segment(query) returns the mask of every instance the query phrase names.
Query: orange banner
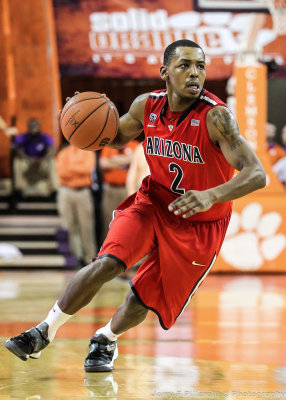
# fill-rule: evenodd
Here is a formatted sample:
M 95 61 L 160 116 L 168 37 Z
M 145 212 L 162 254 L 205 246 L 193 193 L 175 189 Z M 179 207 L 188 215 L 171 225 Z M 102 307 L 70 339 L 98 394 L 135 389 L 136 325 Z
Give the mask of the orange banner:
M 119 2 L 115 0 L 103 1 L 77 0 L 76 4 L 60 0 L 54 0 L 54 4 L 61 74 L 93 75 L 106 77 L 158 78 L 164 48 L 174 40 L 187 38 L 195 41 L 201 45 L 206 54 L 208 79 L 222 79 L 231 76 L 233 71 L 233 62 L 245 39 L 245 33 L 253 22 L 253 13 L 242 13 L 220 12 L 214 13 L 193 11 L 190 0 L 183 0 L 175 2 L 170 0 L 155 0 L 151 2 L 146 0 L 128 0 L 128 2 Z M 265 20 L 261 30 L 251 40 L 255 46 L 262 47 L 265 59 L 275 59 L 279 63 L 283 63 L 286 58 L 286 48 L 283 42 L 283 36 L 279 37 L 272 29 L 272 20 L 270 15 L 265 15 Z
M 249 66 L 236 66 L 235 70 L 236 84 L 236 107 L 237 119 L 240 130 L 256 152 L 265 169 L 267 177 L 267 186 L 263 189 L 245 197 L 234 201 L 233 213 L 228 231 L 215 270 L 220 271 L 234 270 L 239 271 L 258 271 L 285 272 L 286 258 L 286 191 L 278 180 L 272 169 L 267 151 L 265 130 L 266 120 L 266 101 L 267 97 L 266 88 L 266 67 L 262 65 L 251 65 Z
M 267 96 L 266 86 L 267 82 L 267 73 L 265 65 L 250 65 L 248 66 L 235 66 L 235 72 L 236 80 L 239 84 L 236 85 L 236 114 L 237 120 L 240 130 L 244 135 L 246 139 L 257 152 L 258 149 L 258 142 L 259 136 L 264 132 L 266 120 Z M 264 150 L 263 146 L 258 150 Z M 264 144 L 265 142 L 265 138 L 263 138 Z

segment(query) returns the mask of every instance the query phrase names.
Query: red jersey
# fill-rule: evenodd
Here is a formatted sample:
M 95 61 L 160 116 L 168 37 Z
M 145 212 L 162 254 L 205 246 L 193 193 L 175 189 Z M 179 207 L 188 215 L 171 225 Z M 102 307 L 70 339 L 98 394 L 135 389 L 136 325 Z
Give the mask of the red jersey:
M 178 113 L 170 111 L 168 104 L 167 90 L 156 91 L 152 92 L 146 102 L 144 120 L 145 139 L 143 145 L 146 159 L 149 165 L 151 174 L 143 180 L 140 190 L 147 195 L 160 211 L 160 213 L 166 214 L 166 218 L 175 221 L 178 217 L 168 211 L 168 205 L 177 197 L 192 189 L 202 191 L 223 184 L 232 178 L 234 169 L 226 160 L 221 151 L 210 139 L 206 123 L 206 115 L 211 108 L 218 106 L 227 106 L 218 97 L 203 89 L 197 101 L 183 112 Z M 213 221 L 224 217 L 230 212 L 232 203 L 231 201 L 215 204 L 208 210 L 192 216 L 185 221 Z

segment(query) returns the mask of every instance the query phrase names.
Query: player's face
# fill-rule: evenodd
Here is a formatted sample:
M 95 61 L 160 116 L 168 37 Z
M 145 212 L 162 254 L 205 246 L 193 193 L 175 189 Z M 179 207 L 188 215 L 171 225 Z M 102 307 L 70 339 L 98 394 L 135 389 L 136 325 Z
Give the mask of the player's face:
M 169 88 L 173 89 L 179 97 L 192 99 L 196 99 L 199 95 L 202 89 L 205 79 L 206 72 L 205 71 L 205 58 L 201 49 L 193 47 L 178 47 L 176 50 L 176 55 L 171 59 L 170 63 L 166 69 L 166 78 Z

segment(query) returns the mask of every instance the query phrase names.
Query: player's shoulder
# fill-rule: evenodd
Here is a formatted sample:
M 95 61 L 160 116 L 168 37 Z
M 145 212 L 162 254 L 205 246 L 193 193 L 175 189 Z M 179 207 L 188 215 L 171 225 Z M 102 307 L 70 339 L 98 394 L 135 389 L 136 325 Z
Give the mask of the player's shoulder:
M 140 105 L 145 105 L 148 99 L 159 100 L 167 97 L 167 89 L 162 89 L 158 90 L 153 90 L 155 91 L 145 93 L 140 95 L 134 100 L 133 105 L 137 106 Z
M 130 109 L 134 111 L 137 110 L 144 109 L 145 107 L 145 105 L 149 97 L 150 93 L 149 92 L 140 95 L 136 97 L 132 103 L 131 107 Z
M 151 111 L 151 110 L 156 112 L 157 109 L 158 113 L 161 108 L 162 110 L 162 108 L 166 102 L 167 96 L 168 96 L 167 89 L 163 89 L 159 90 L 155 90 L 151 92 L 150 93 L 148 99 L 148 106 L 149 104 L 148 110 Z
M 217 96 L 214 94 L 210 92 L 205 89 L 204 88 L 199 98 L 200 101 L 207 105 L 211 107 L 219 106 L 223 106 L 227 107 L 225 103 Z
M 222 124 L 227 123 L 233 123 L 234 118 L 229 108 L 219 97 L 212 93 L 204 89 L 200 96 L 200 102 L 204 104 L 203 109 L 206 115 L 206 120 L 208 128 L 214 124 L 218 119 Z
M 147 102 L 152 108 L 154 104 L 154 100 L 156 102 L 156 106 L 160 107 L 160 102 L 167 97 L 167 90 L 161 90 L 163 89 L 159 90 L 156 90 L 142 94 L 135 98 L 135 99 L 131 105 L 129 112 L 132 116 L 141 121 L 143 121 Z
M 167 97 L 167 89 L 162 89 L 158 90 L 155 90 L 149 93 L 149 98 L 152 99 L 161 99 Z

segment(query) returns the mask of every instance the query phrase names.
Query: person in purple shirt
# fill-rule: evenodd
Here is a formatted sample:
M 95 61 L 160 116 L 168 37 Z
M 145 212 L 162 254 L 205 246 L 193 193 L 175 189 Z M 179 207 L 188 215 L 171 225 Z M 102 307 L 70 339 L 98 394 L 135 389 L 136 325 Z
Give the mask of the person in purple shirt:
M 56 190 L 56 179 L 54 165 L 53 166 L 55 152 L 54 141 L 52 137 L 42 132 L 40 124 L 38 120 L 34 118 L 28 119 L 27 131 L 15 137 L 14 142 L 15 166 L 15 186 L 16 190 L 28 195 L 35 192 L 38 194 L 49 194 Z
M 38 120 L 32 118 L 28 122 L 28 131 L 22 134 L 18 135 L 15 139 L 15 145 L 17 150 L 21 157 L 26 157 L 32 159 L 38 160 L 49 155 L 49 154 L 53 155 L 53 150 L 54 142 L 52 138 L 48 135 L 41 132 L 40 124 Z

